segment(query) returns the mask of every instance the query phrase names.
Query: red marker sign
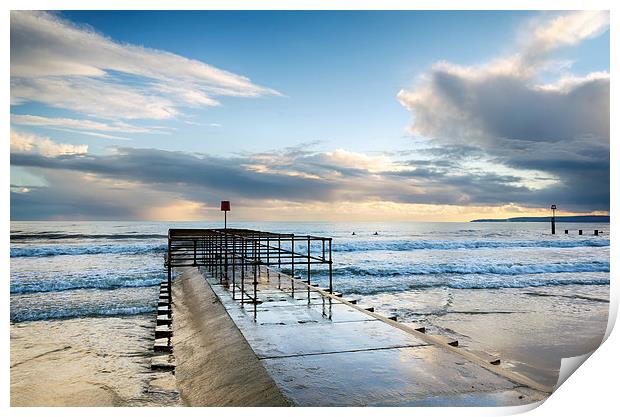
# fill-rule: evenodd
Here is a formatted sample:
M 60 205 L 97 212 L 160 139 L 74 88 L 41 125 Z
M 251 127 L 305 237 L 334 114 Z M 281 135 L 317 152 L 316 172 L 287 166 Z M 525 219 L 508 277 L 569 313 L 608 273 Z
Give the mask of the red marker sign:
M 228 211 L 230 211 L 230 201 L 226 201 L 222 200 L 221 203 L 221 207 L 220 205 L 221 211 L 225 212 L 224 225 L 225 230 L 227 227 L 227 220 L 226 216 Z

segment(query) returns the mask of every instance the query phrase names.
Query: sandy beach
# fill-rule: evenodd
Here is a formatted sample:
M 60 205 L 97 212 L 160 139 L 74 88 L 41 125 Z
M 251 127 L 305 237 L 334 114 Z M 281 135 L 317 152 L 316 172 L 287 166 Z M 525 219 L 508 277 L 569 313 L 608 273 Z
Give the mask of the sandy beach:
M 178 400 L 170 374 L 151 372 L 149 359 L 152 350 L 154 322 L 154 314 L 128 317 L 88 318 L 17 323 L 11 325 L 11 358 L 10 367 L 11 389 L 11 406 L 178 406 Z

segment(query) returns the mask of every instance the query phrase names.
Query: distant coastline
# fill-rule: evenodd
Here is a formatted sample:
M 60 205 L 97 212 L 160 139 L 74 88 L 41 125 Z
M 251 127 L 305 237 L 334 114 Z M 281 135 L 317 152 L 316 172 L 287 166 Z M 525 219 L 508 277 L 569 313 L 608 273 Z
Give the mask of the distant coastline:
M 602 215 L 586 215 L 584 216 L 556 216 L 556 222 L 573 223 L 610 223 L 610 216 Z M 473 220 L 470 222 L 550 222 L 551 218 L 549 215 L 544 217 L 516 217 L 504 219 L 479 219 Z

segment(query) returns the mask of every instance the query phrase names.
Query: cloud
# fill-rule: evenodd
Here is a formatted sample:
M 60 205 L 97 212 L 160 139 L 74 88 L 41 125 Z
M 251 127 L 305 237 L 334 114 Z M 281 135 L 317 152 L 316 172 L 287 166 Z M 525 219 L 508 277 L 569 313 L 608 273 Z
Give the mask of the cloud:
M 130 140 L 132 139 L 124 136 L 113 135 L 107 132 L 117 133 L 116 132 L 133 134 L 137 133 L 141 134 L 145 133 L 154 134 L 169 134 L 169 131 L 159 127 L 145 127 L 133 125 L 123 122 L 119 122 L 107 123 L 85 119 L 64 118 L 56 117 L 48 117 L 33 115 L 25 115 L 11 114 L 11 124 L 15 125 L 45 127 L 51 129 L 77 133 L 91 136 L 117 140 Z
M 534 19 L 528 28 L 523 54 L 523 62 L 535 62 L 539 60 L 545 60 L 550 52 L 561 47 L 577 45 L 584 40 L 596 37 L 600 35 L 609 28 L 610 18 L 609 12 L 603 11 L 577 11 L 555 17 L 547 21 L 540 21 L 540 19 Z
M 217 96 L 256 97 L 280 94 L 275 90 L 257 85 L 246 77 L 216 68 L 203 62 L 164 51 L 116 42 L 87 27 L 79 26 L 48 12 L 11 11 L 11 101 L 14 105 L 34 101 L 102 118 L 117 119 L 165 119 L 176 117 L 181 106 L 213 106 L 219 104 Z
M 146 218 L 171 216 L 178 201 L 186 216 L 195 217 L 224 197 L 267 214 L 282 209 L 311 216 L 312 206 L 320 213 L 329 213 L 329 206 L 342 207 L 345 214 L 355 206 L 378 213 L 384 208 L 405 213 L 405 207 L 423 207 L 424 212 L 455 212 L 471 206 L 477 210 L 533 212 L 554 202 L 564 211 L 586 212 L 609 209 L 609 74 L 603 70 L 582 76 L 566 73 L 571 64 L 554 62 L 553 51 L 599 35 L 609 25 L 604 14 L 569 13 L 543 21 L 538 19 L 517 53 L 472 67 L 446 62 L 435 63 L 411 89 L 399 91 L 398 98 L 415 118 L 409 130 L 421 140 L 415 150 L 369 155 L 344 149 L 319 152 L 310 143 L 280 150 L 226 157 L 149 149 L 119 148 L 105 155 L 86 154 L 87 149 L 21 134 L 12 145 L 11 164 L 46 180 L 43 187 L 21 181 L 11 194 L 11 211 L 22 218 Z M 13 102 L 36 100 L 104 119 L 125 120 L 120 122 L 51 118 L 27 115 L 17 119 L 23 124 L 62 128 L 106 135 L 139 129 L 127 119 L 163 119 L 179 116 L 180 106 L 217 106 L 217 96 L 257 96 L 277 93 L 254 85 L 243 77 L 212 72 L 194 60 L 180 73 L 170 69 L 186 58 L 158 51 L 120 44 L 48 14 L 26 13 L 27 26 L 36 28 L 33 38 L 44 44 L 36 53 L 18 51 L 15 60 L 19 65 L 12 69 L 23 74 L 11 76 Z M 563 68 L 556 81 L 542 82 L 538 74 L 552 67 Z M 172 60 L 169 65 L 141 68 L 151 55 Z M 80 51 L 81 45 L 100 49 L 105 61 L 89 51 Z M 50 59 L 50 65 L 31 67 L 38 60 Z M 48 41 L 38 32 L 58 31 Z M 127 86 L 127 81 L 123 74 L 142 80 Z M 79 39 L 77 51 L 71 50 L 69 40 Z M 15 42 L 31 42 L 17 36 Z
M 34 115 L 23 115 L 11 114 L 11 124 L 48 127 L 92 131 L 131 133 L 152 133 L 157 130 L 155 128 L 136 126 L 121 122 L 105 123 L 84 119 L 60 118 L 46 117 Z
M 573 12 L 543 21 L 536 19 L 536 26 L 531 26 L 521 50 L 512 56 L 496 59 L 478 66 L 462 66 L 445 62 L 436 63 L 423 75 L 412 89 L 399 91 L 397 98 L 414 116 L 409 132 L 441 148 L 475 147 L 482 153 L 489 164 L 509 169 L 534 170 L 558 181 L 543 190 L 547 203 L 559 201 L 573 205 L 578 202 L 565 198 L 567 193 L 578 195 L 581 200 L 580 206 L 588 206 L 593 210 L 609 210 L 609 174 L 610 82 L 609 73 L 602 71 L 580 76 L 565 74 L 553 83 L 541 83 L 538 79 L 539 72 L 552 60 L 552 52 L 561 47 L 570 46 L 603 33 L 609 27 L 609 14 L 605 12 Z M 523 195 L 516 202 L 532 201 L 531 196 Z M 496 191 L 489 189 L 490 196 L 503 190 L 499 183 Z M 456 163 L 464 158 L 455 155 Z
M 516 170 L 503 174 L 473 170 L 463 171 L 444 163 L 443 156 L 433 156 L 431 150 L 427 160 L 393 159 L 386 155 L 370 156 L 342 150 L 334 152 L 317 152 L 305 146 L 269 152 L 226 157 L 149 149 L 119 148 L 109 155 L 65 155 L 49 156 L 32 153 L 12 153 L 11 163 L 46 179 L 47 187 L 34 188 L 27 183 L 19 183 L 20 187 L 32 188 L 27 200 L 12 200 L 12 206 L 28 201 L 33 204 L 43 196 L 54 201 L 72 192 L 71 200 L 77 202 L 82 197 L 91 199 L 97 188 L 102 188 L 101 196 L 106 196 L 106 205 L 116 202 L 125 208 L 129 201 L 136 205 L 130 215 L 145 218 L 158 217 L 153 213 L 171 213 L 175 201 L 185 201 L 186 212 L 200 213 L 200 207 L 213 206 L 222 196 L 252 207 L 263 207 L 273 204 L 284 206 L 351 203 L 361 205 L 375 203 L 415 205 L 508 206 L 517 202 L 522 207 L 544 207 L 550 193 L 558 198 L 563 210 L 590 211 L 590 197 L 564 191 L 562 183 L 542 190 L 527 185 L 529 170 Z M 68 190 L 65 184 L 79 177 L 89 181 L 87 196 L 79 186 Z M 156 202 L 139 199 L 142 194 L 159 196 Z M 41 203 L 41 216 L 45 216 L 48 205 Z M 356 166 L 355 160 L 363 162 L 367 166 Z M 63 192 L 53 193 L 55 187 L 60 187 Z M 476 152 L 469 150 L 469 155 L 475 159 Z M 130 189 L 132 198 L 126 197 Z
M 61 143 L 57 143 L 48 138 L 34 135 L 21 133 L 11 130 L 10 137 L 10 148 L 12 153 L 21 154 L 38 154 L 47 157 L 54 157 L 62 155 L 79 155 L 86 154 L 88 150 L 88 145 L 74 145 Z

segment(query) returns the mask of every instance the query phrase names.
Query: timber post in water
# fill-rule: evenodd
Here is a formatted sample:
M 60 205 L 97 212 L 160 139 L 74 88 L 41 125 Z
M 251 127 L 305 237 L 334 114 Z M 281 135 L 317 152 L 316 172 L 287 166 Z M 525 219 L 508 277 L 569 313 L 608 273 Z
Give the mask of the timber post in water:
M 553 205 L 551 205 L 552 214 L 551 223 L 551 234 L 555 235 L 555 211 L 557 207 L 554 203 Z

